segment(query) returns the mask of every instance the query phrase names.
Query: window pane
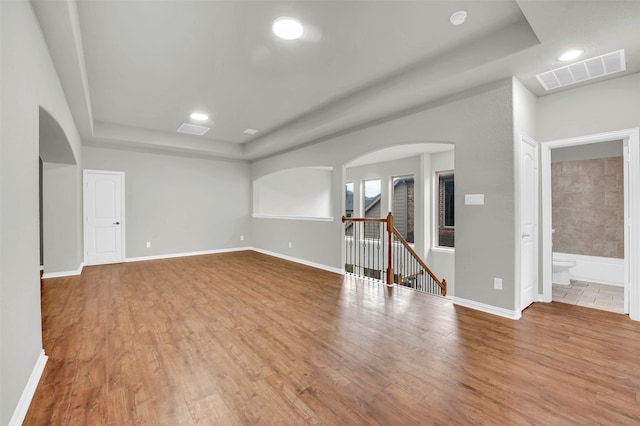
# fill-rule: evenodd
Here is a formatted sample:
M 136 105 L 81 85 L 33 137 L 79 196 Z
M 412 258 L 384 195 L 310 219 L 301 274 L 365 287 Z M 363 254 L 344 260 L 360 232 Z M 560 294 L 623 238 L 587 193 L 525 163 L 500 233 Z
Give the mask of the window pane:
M 445 173 L 438 173 L 438 204 L 439 208 L 438 217 L 438 246 L 447 247 L 454 247 L 454 220 L 455 216 L 454 211 L 454 172 L 447 172 Z
M 348 182 L 345 186 L 345 216 L 348 218 L 353 217 L 354 205 L 353 203 L 354 199 L 354 182 Z
M 364 197 L 363 201 L 364 211 L 365 212 L 364 217 L 369 218 L 381 218 L 381 179 L 376 179 L 374 180 L 364 180 Z
M 410 176 L 393 177 L 393 201 L 392 210 L 394 217 L 394 226 L 409 243 L 414 243 L 414 175 L 408 175 Z
M 353 217 L 354 207 L 354 182 L 348 182 L 345 186 L 345 217 L 349 218 Z M 345 236 L 353 236 L 353 229 L 354 225 L 353 222 L 348 222 L 345 231 Z
M 373 180 L 364 180 L 363 202 L 364 216 L 366 218 L 381 218 L 382 209 L 381 202 L 381 179 L 375 179 Z M 377 223 L 365 223 L 365 238 L 371 238 L 376 239 L 380 238 L 380 225 Z

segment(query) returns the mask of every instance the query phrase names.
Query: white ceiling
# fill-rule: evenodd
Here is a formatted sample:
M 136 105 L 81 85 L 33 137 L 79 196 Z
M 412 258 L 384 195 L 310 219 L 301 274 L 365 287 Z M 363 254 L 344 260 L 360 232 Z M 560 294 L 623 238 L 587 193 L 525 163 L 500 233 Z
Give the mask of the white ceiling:
M 546 95 L 534 75 L 561 65 L 554 59 L 567 48 L 583 48 L 588 58 L 619 49 L 626 50 L 627 71 L 611 78 L 640 71 L 640 1 L 549 1 L 529 0 L 455 1 L 199 1 L 183 0 L 131 1 L 71 0 L 58 1 L 32 0 L 81 135 L 85 144 L 122 146 L 252 160 L 314 142 L 498 79 L 516 75 L 536 96 Z M 298 17 L 306 26 L 305 38 L 295 41 L 278 40 L 270 31 L 272 20 L 283 15 Z M 211 130 L 200 138 L 174 132 L 184 122 L 198 124 L 188 117 L 195 110 L 209 113 Z M 460 9 L 468 10 L 467 24 L 452 27 L 448 16 Z M 254 137 L 241 133 L 248 127 L 260 130 Z

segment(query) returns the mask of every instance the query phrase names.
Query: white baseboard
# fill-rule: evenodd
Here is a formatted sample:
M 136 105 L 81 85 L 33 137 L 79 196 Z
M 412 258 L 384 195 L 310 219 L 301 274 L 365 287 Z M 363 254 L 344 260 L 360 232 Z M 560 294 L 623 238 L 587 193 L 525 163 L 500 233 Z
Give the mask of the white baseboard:
M 9 426 L 18 426 L 22 424 L 27 413 L 29 407 L 38 385 L 46 364 L 48 358 L 45 353 L 43 348 L 35 364 L 31 374 L 16 407 L 9 423 Z
M 537 294 L 537 300 L 535 301 L 539 302 L 548 303 L 552 301 L 551 299 L 547 300 L 545 298 L 543 294 Z
M 572 259 L 576 261 L 576 266 L 569 270 L 570 279 L 608 285 L 624 287 L 624 259 L 573 254 L 554 252 L 553 256 L 560 259 Z
M 250 247 L 240 247 L 238 248 L 231 248 L 210 250 L 190 252 L 177 253 L 147 256 L 130 258 L 126 258 L 124 262 L 133 262 L 153 260 L 166 259 L 172 258 L 193 256 L 224 253 L 230 252 L 241 251 L 254 250 Z
M 124 259 L 125 262 L 134 262 L 165 259 L 181 257 L 215 254 L 249 250 L 258 252 L 264 254 L 305 265 L 342 275 L 344 275 L 344 271 L 341 269 L 289 256 L 274 252 L 254 247 L 239 247 L 235 248 L 231 248 L 210 250 L 190 252 L 177 253 L 158 255 L 129 258 Z M 78 275 L 79 273 L 67 273 L 51 274 L 51 277 L 57 276 Z M 82 264 L 80 270 L 81 272 Z
M 344 271 L 342 269 L 329 266 L 297 258 L 266 250 L 258 248 L 252 247 L 251 250 L 264 254 L 275 257 L 294 262 L 308 266 L 334 273 L 344 275 Z
M 521 319 L 521 311 L 510 310 L 474 301 L 457 297 L 454 296 L 453 301 L 454 304 L 480 311 L 499 316 L 515 320 Z
M 48 273 L 44 273 L 42 279 L 54 278 L 72 276 L 76 276 L 81 275 L 84 265 L 84 263 L 80 263 L 80 264 L 77 270 Z

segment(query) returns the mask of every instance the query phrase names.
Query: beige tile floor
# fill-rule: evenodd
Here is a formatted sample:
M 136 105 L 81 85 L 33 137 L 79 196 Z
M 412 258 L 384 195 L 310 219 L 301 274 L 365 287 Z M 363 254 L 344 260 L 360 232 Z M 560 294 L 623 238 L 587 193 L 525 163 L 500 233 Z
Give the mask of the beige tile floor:
M 571 304 L 603 310 L 622 314 L 624 306 L 623 291 L 623 287 L 620 287 L 598 284 L 582 281 L 571 280 L 571 284 L 566 286 L 562 285 L 553 284 L 552 300 L 558 302 Z

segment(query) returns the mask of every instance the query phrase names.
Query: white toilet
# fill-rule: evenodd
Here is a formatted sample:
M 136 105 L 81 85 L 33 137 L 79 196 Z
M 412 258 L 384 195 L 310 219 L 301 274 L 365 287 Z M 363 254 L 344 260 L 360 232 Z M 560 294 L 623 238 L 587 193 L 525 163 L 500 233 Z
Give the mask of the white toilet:
M 554 257 L 552 263 L 552 281 L 554 284 L 565 285 L 570 285 L 570 277 L 569 270 L 576 266 L 576 260 L 563 258 L 563 259 Z

